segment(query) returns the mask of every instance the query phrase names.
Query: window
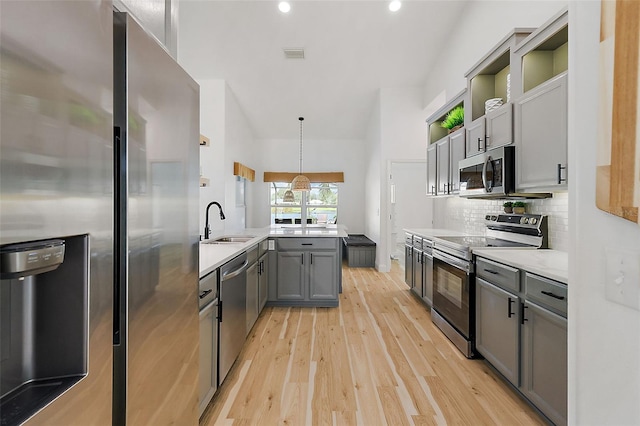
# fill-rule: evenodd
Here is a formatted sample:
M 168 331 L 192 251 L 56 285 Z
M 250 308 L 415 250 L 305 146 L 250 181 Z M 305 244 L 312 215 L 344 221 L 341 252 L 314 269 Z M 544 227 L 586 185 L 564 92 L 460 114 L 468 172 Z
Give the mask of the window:
M 283 202 L 284 193 L 289 189 L 290 184 L 286 182 L 272 182 L 270 188 L 271 218 L 271 224 L 301 223 L 304 218 L 307 223 L 316 224 L 337 224 L 338 191 L 338 186 L 334 183 L 311 183 L 311 191 L 307 193 L 304 192 L 294 191 L 294 202 Z

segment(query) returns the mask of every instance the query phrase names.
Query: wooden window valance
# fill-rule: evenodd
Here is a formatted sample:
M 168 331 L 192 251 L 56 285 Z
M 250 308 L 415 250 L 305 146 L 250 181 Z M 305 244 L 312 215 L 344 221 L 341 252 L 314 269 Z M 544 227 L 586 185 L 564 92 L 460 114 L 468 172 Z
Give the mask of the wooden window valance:
M 242 177 L 252 182 L 255 181 L 255 170 L 252 169 L 238 162 L 234 162 L 234 175 Z
M 344 172 L 303 172 L 303 175 L 307 176 L 312 183 L 333 183 L 344 182 Z M 264 182 L 285 182 L 289 183 L 300 173 L 284 172 L 264 172 Z

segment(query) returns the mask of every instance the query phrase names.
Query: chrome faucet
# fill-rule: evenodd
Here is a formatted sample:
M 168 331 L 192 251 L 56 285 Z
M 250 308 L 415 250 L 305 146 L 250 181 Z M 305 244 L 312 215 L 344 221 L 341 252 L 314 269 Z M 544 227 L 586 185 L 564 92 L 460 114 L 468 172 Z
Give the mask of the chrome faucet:
M 220 217 L 221 220 L 226 220 L 223 210 L 221 206 L 218 202 L 214 201 L 210 203 L 209 203 L 206 209 L 206 222 L 204 232 L 204 240 L 209 239 L 210 234 L 209 219 L 209 210 L 212 205 L 216 205 L 219 209 Z

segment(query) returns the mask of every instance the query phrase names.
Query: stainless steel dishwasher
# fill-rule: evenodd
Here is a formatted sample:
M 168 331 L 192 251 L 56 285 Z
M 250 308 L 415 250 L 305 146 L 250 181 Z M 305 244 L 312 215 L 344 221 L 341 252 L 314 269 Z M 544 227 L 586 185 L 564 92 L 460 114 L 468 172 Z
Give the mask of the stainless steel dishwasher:
M 220 289 L 218 310 L 219 314 L 219 350 L 220 354 L 219 361 L 219 385 L 222 383 L 241 350 L 246 338 L 246 273 L 248 262 L 246 252 L 238 256 L 223 265 L 220 269 Z

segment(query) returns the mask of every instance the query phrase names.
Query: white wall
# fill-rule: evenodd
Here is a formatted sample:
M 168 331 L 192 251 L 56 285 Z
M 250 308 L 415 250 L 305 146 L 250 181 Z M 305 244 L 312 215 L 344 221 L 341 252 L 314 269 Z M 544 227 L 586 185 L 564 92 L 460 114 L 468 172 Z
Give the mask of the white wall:
M 365 141 L 366 145 L 365 156 L 366 163 L 365 180 L 365 202 L 364 206 L 365 214 L 365 234 L 379 245 L 380 241 L 381 224 L 380 220 L 381 182 L 383 182 L 381 175 L 382 164 L 381 159 L 381 116 L 380 93 L 378 93 L 372 109 L 367 128 Z M 381 250 L 377 249 L 375 265 L 378 269 L 382 259 L 384 256 Z
M 433 112 L 466 87 L 465 73 L 475 64 L 515 27 L 524 27 L 537 28 L 563 7 L 567 5 L 567 1 L 531 0 L 489 1 L 477 0 L 468 2 L 456 26 L 456 30 L 447 36 L 446 43 L 442 43 L 442 51 L 438 58 L 438 62 L 430 71 L 427 77 L 423 92 L 423 106 L 432 106 L 428 111 Z M 446 101 L 439 105 L 431 104 L 436 98 L 442 99 L 443 91 L 446 96 Z
M 245 218 L 245 207 L 237 207 L 235 190 L 236 178 L 233 174 L 233 162 L 240 162 L 255 169 L 260 155 L 257 151 L 251 128 L 245 115 L 232 92 L 223 80 L 198 80 L 200 87 L 200 119 L 201 133 L 211 139 L 211 147 L 200 147 L 200 163 L 202 176 L 210 179 L 210 187 L 200 188 L 200 232 L 204 233 L 206 207 L 212 200 L 221 203 L 226 216 L 226 221 L 220 220 L 217 207 L 212 205 L 209 216 L 211 231 L 234 231 L 251 225 Z M 256 183 L 246 181 L 246 198 L 247 212 L 255 205 L 254 195 Z
M 570 192 L 569 209 L 571 213 L 570 229 L 569 274 L 569 415 L 571 424 L 590 425 L 640 425 L 640 312 L 608 301 L 605 296 L 606 248 L 624 248 L 635 253 L 636 258 L 640 258 L 640 226 L 598 210 L 595 205 L 595 186 L 598 100 L 598 54 L 600 2 L 577 1 L 570 3 L 570 40 L 580 40 L 569 45 L 569 67 L 570 71 L 569 88 L 569 172 Z M 640 281 L 635 281 L 636 288 L 640 288 Z
M 344 183 L 339 183 L 338 208 L 338 224 L 346 225 L 349 233 L 365 233 L 364 223 L 365 215 L 363 206 L 365 201 L 364 183 L 366 154 L 364 140 L 358 139 L 346 139 L 332 140 L 308 139 L 303 136 L 303 172 L 325 172 L 340 171 L 344 172 Z M 299 139 L 264 139 L 258 141 L 261 151 L 261 162 L 263 171 L 286 172 L 299 172 Z M 261 201 L 256 204 L 256 217 L 260 226 L 268 226 L 270 218 L 270 212 L 268 195 L 269 191 L 268 184 L 262 183 L 255 190 L 260 192 Z M 293 117 L 291 126 L 300 126 L 297 117 Z M 256 180 L 262 182 L 264 174 L 260 173 Z M 305 121 L 312 119 L 307 117 Z
M 483 236 L 486 232 L 484 216 L 489 213 L 498 213 L 503 211 L 503 200 L 487 200 L 467 199 L 459 197 L 434 198 L 434 218 L 433 227 L 450 229 Z M 527 213 L 546 214 L 547 218 L 549 239 L 548 244 L 550 248 L 568 252 L 570 243 L 569 238 L 569 198 L 567 192 L 554 193 L 552 198 L 536 200 L 527 200 Z
M 239 230 L 253 226 L 246 218 L 250 216 L 253 220 L 253 213 L 247 214 L 256 207 L 253 195 L 257 183 L 245 180 L 245 188 L 246 192 L 245 205 L 241 205 L 240 201 L 236 199 L 236 184 L 237 178 L 233 173 L 233 162 L 239 162 L 255 170 L 261 161 L 259 152 L 262 148 L 254 139 L 251 127 L 246 116 L 238 103 L 237 99 L 229 87 L 225 84 L 225 119 L 224 123 L 225 135 L 225 147 L 223 168 L 224 172 L 225 198 L 225 210 L 228 214 L 224 225 L 226 231 Z M 261 180 L 260 176 L 256 176 L 256 180 Z
M 381 88 L 372 112 L 367 131 L 367 148 L 369 152 L 366 177 L 367 208 L 366 213 L 367 230 L 366 235 L 377 243 L 376 254 L 376 268 L 381 271 L 389 271 L 394 242 L 392 237 L 393 227 L 390 216 L 390 200 L 389 196 L 391 163 L 395 161 L 405 161 L 426 160 L 425 133 L 425 119 L 422 109 L 422 97 L 420 87 L 405 87 L 403 88 Z M 418 197 L 425 192 L 420 190 Z M 427 220 L 423 226 L 427 226 Z
M 200 118 L 201 134 L 209 138 L 212 146 L 206 147 L 200 147 L 200 166 L 202 176 L 210 179 L 210 187 L 200 188 L 200 233 L 204 234 L 205 216 L 205 209 L 209 202 L 216 201 L 225 206 L 224 172 L 223 161 L 225 154 L 225 80 L 199 80 L 200 88 Z M 224 222 L 220 220 L 216 207 L 212 206 L 210 216 L 210 227 L 212 231 L 224 231 Z

